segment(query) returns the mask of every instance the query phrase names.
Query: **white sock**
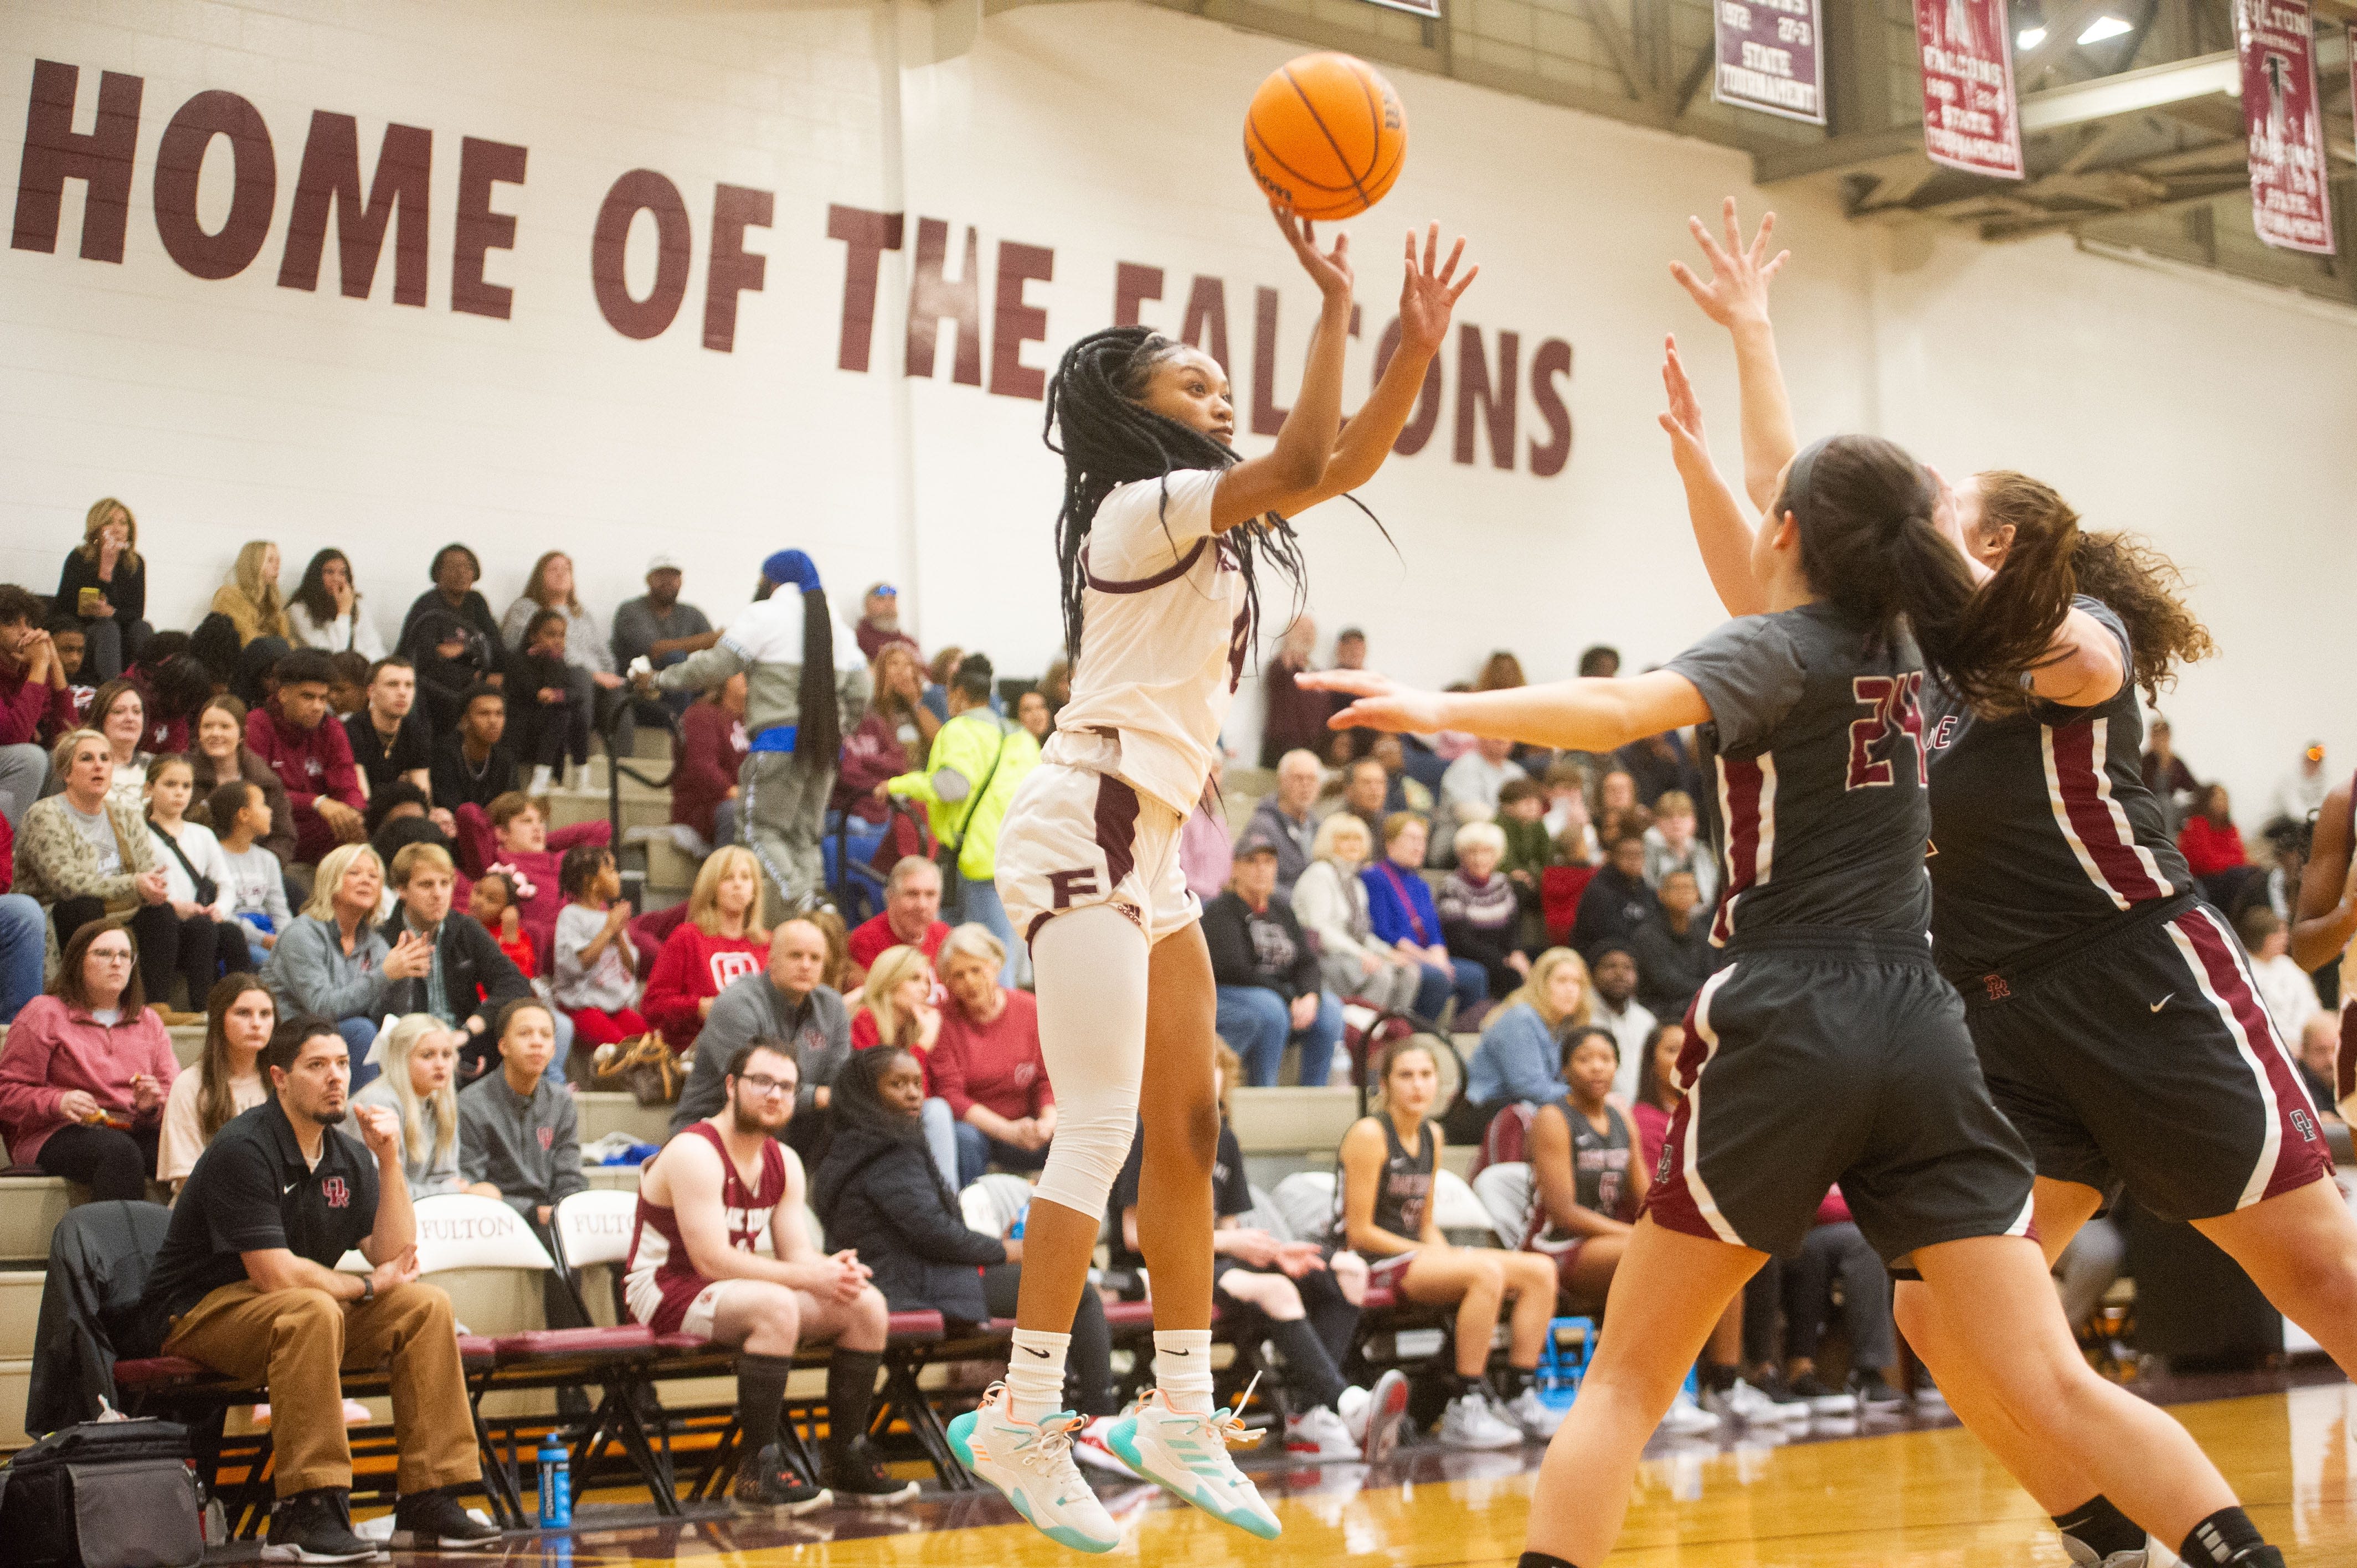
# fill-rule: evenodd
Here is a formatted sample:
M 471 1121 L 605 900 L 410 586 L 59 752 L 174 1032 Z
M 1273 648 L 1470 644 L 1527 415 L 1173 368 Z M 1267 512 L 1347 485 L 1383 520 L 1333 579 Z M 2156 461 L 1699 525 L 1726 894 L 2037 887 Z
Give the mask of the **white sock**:
M 1211 1332 L 1208 1328 L 1192 1330 L 1158 1330 L 1154 1333 L 1156 1384 L 1172 1409 L 1195 1413 L 1208 1412 L 1212 1406 L 1213 1380 L 1210 1361 Z
M 1010 1415 L 1017 1421 L 1037 1423 L 1041 1417 L 1062 1409 L 1067 1351 L 1071 1341 L 1071 1334 L 1019 1329 L 1013 1330 L 1007 1380 Z

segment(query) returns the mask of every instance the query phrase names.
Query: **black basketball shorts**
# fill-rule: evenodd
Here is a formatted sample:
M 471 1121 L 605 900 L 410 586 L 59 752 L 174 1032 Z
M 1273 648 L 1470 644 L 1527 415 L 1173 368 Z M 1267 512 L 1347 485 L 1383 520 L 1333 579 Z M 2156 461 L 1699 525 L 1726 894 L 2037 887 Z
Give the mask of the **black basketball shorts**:
M 1825 928 L 1785 929 L 1738 939 L 1732 961 L 1710 978 L 1690 1006 L 1678 1077 L 1687 1094 L 1673 1117 L 1646 1208 L 1657 1225 L 1782 1255 L 1797 1251 L 1829 1187 L 1838 1181 L 1860 1230 L 1888 1264 L 1923 1246 L 1979 1236 L 2029 1234 L 2033 1176 L 2023 1141 L 1993 1104 L 1975 1057 L 1958 995 L 1934 968 L 1921 938 Z
M 1965 983 L 1967 1020 L 1992 1096 L 2029 1145 L 2039 1176 L 2093 1187 L 2110 1198 L 2123 1184 L 2159 1219 L 2181 1221 L 2222 1216 L 2330 1175 L 2333 1165 L 2315 1108 L 2255 987 L 2239 940 L 2218 912 L 2190 894 L 2122 915 L 2095 939 Z

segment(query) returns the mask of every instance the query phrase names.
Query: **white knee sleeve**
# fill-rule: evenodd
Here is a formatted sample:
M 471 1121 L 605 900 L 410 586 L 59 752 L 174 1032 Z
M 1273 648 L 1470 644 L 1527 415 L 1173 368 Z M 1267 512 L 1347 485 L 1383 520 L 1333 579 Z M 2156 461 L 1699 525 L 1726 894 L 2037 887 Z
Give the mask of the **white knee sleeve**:
M 1111 907 L 1096 906 L 1061 914 L 1043 924 L 1031 945 L 1042 1056 L 1056 1097 L 1057 1124 L 1047 1165 L 1035 1194 L 1082 1214 L 1102 1217 L 1135 1133 L 1145 1047 L 1149 949 L 1134 922 Z

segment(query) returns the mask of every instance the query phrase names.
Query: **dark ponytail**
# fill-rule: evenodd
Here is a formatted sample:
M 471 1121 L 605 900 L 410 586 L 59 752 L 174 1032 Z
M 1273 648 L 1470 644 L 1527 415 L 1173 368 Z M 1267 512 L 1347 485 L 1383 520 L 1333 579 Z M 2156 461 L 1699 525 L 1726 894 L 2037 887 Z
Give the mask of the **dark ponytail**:
M 834 655 L 834 626 L 823 587 L 812 587 L 802 592 L 803 646 L 798 689 L 799 714 L 795 754 L 820 766 L 831 766 L 841 751 L 841 725 Z
M 2057 541 L 2010 554 L 2002 571 L 1977 591 L 1964 557 L 1932 522 L 1937 493 L 1932 476 L 1902 448 L 1879 437 L 1844 435 L 1816 443 L 1794 458 L 1775 509 L 1799 521 L 1801 565 L 1813 589 L 1837 608 L 1892 640 L 1910 632 L 1929 669 L 1968 703 L 1989 712 L 2018 708 L 2029 700 L 2020 676 L 2046 658 L 2051 639 L 2070 609 L 2074 585 L 2068 553 Z
M 2118 615 L 2127 633 L 2133 664 L 2130 676 L 2153 703 L 2175 679 L 2175 665 L 2208 658 L 2218 651 L 2210 635 L 2182 598 L 2182 575 L 2169 560 L 2139 538 L 2116 532 L 2091 533 L 2081 529 L 2079 516 L 2050 487 L 2014 471 L 1991 471 L 1976 475 L 1981 530 L 2013 529 L 2007 562 L 1997 575 L 2000 583 L 2013 568 L 2015 556 L 2028 549 L 2040 558 L 2060 554 L 2075 581 L 2077 592 L 2096 598 Z
M 1076 671 L 1082 659 L 1083 552 L 1097 510 L 1111 490 L 1125 483 L 1166 478 L 1175 469 L 1225 469 L 1242 459 L 1233 450 L 1200 432 L 1146 407 L 1143 402 L 1157 365 L 1186 347 L 1143 327 L 1111 328 L 1084 337 L 1067 349 L 1048 386 L 1043 439 L 1066 463 L 1065 490 L 1058 519 L 1056 547 L 1067 652 Z M 1255 641 L 1260 614 L 1255 558 L 1274 564 L 1293 585 L 1295 614 L 1304 603 L 1303 564 L 1296 533 L 1286 520 L 1272 512 L 1230 532 L 1246 593 L 1244 646 Z

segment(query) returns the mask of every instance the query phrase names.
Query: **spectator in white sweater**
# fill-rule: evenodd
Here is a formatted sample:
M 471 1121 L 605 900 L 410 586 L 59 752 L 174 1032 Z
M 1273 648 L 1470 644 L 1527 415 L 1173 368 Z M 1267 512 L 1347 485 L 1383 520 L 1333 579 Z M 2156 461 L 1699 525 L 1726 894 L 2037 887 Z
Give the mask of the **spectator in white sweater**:
M 2263 902 L 2246 908 L 2236 921 L 2236 929 L 2246 950 L 2257 989 L 2278 1035 L 2297 1053 L 2309 1019 L 2323 1010 L 2313 981 L 2288 955 L 2289 932 L 2282 918 Z
M 1669 789 L 1657 798 L 1653 807 L 1654 822 L 1644 831 L 1645 856 L 1643 879 L 1658 892 L 1663 877 L 1674 870 L 1686 870 L 1694 875 L 1700 901 L 1706 907 L 1715 903 L 1719 875 L 1718 865 L 1708 846 L 1699 840 L 1696 805 L 1691 796 L 1682 790 Z
M 1372 852 L 1373 839 L 1363 821 L 1344 810 L 1324 819 L 1312 843 L 1312 859 L 1295 886 L 1291 903 L 1302 929 L 1318 941 L 1323 983 L 1343 1000 L 1383 1011 L 1405 1011 L 1414 1004 L 1421 980 L 1421 965 L 1372 935 L 1367 892 L 1358 875 Z
M 1528 777 L 1524 769 L 1512 760 L 1512 741 L 1484 737 L 1476 741 L 1474 748 L 1452 761 L 1443 775 L 1429 865 L 1447 865 L 1452 862 L 1455 830 L 1469 822 L 1491 821 L 1496 815 L 1500 791 L 1506 781 Z

